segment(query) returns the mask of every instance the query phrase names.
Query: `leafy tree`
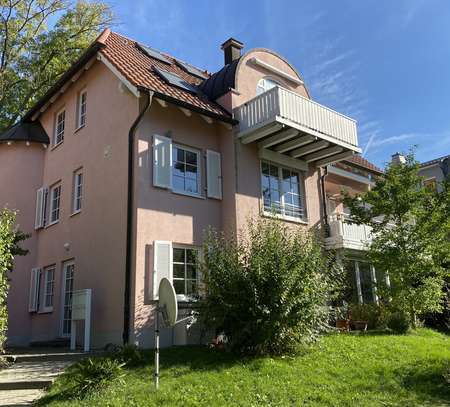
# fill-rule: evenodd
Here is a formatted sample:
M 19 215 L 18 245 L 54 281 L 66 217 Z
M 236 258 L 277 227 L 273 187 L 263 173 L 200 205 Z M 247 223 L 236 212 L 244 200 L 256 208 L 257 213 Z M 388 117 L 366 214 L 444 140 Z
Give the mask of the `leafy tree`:
M 20 116 L 32 106 L 70 66 L 103 28 L 112 21 L 112 16 L 109 6 L 101 2 L 79 1 L 75 3 L 69 0 L 0 0 L 0 132 L 16 123 Z
M 336 292 L 341 271 L 338 267 L 334 267 L 333 260 L 323 251 L 318 239 L 313 232 L 290 228 L 276 220 L 260 220 L 249 223 L 247 233 L 231 239 L 215 231 L 209 231 L 204 245 L 205 259 L 203 274 L 205 287 L 200 309 L 200 316 L 206 326 L 220 333 L 224 333 L 230 348 L 236 351 L 249 354 L 280 354 L 295 351 L 299 344 L 314 340 L 324 328 L 328 315 L 326 303 Z
M 8 272 L 12 269 L 13 261 L 15 255 L 24 255 L 28 252 L 19 246 L 21 241 L 25 240 L 28 236 L 19 231 L 15 230 L 15 222 L 16 216 L 14 212 L 3 209 L 0 213 L 0 350 L 1 352 L 5 338 L 7 327 L 7 297 L 9 285 L 8 282 Z
M 390 288 L 381 282 L 378 288 L 383 298 L 391 298 L 391 303 L 394 308 L 409 315 L 411 324 L 415 327 L 418 321 L 418 316 L 428 312 L 438 312 L 442 310 L 444 293 L 442 289 L 449 271 L 444 264 L 449 261 L 449 202 L 447 197 L 425 187 L 418 172 L 419 166 L 412 152 L 406 157 L 406 162 L 398 164 L 392 163 L 387 166 L 384 177 L 377 180 L 373 188 L 361 195 L 353 197 L 346 195 L 344 201 L 351 211 L 351 220 L 358 224 L 369 224 L 373 229 L 373 239 L 367 254 L 379 273 L 389 273 Z

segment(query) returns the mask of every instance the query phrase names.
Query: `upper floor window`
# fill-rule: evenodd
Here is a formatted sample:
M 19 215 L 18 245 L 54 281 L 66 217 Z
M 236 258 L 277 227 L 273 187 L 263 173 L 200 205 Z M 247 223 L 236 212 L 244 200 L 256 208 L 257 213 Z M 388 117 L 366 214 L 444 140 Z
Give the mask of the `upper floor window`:
M 304 209 L 301 185 L 301 177 L 298 172 L 278 166 L 268 162 L 262 162 L 261 168 L 262 174 L 262 189 L 264 212 L 272 212 L 289 218 L 304 219 L 306 214 Z
M 176 294 L 180 297 L 187 298 L 197 294 L 198 293 L 197 286 L 197 267 L 198 261 L 197 263 L 198 250 L 191 248 L 181 248 L 173 247 L 173 283 Z
M 75 171 L 73 181 L 73 205 L 72 210 L 74 214 L 80 212 L 82 207 L 83 184 L 83 174 L 82 169 L 78 169 L 80 170 Z
M 173 145 L 172 152 L 173 169 L 172 172 L 172 187 L 174 191 L 196 195 L 200 195 L 201 182 L 200 171 L 200 152 L 190 148 Z
M 77 127 L 80 128 L 86 125 L 86 119 L 87 99 L 87 93 L 86 91 L 82 91 L 79 95 L 78 106 L 78 112 Z
M 50 224 L 53 224 L 58 222 L 60 217 L 60 212 L 61 190 L 61 185 L 59 184 L 54 186 L 50 189 Z
M 258 82 L 256 90 L 256 95 L 259 95 L 277 86 L 281 86 L 281 84 L 272 79 L 267 78 L 263 78 Z
M 54 145 L 58 145 L 60 143 L 64 140 L 65 122 L 65 110 L 61 110 L 61 111 L 57 113 L 55 123 L 54 138 L 53 143 Z

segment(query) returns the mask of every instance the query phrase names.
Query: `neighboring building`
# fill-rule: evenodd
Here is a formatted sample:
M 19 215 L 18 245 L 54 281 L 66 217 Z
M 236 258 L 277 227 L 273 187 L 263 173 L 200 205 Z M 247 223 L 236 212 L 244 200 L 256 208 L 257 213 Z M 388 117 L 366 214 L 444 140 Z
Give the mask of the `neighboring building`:
M 359 225 L 349 222 L 350 210 L 343 204 L 343 191 L 353 196 L 360 194 L 370 189 L 376 178 L 382 176 L 383 171 L 359 155 L 356 155 L 348 159 L 328 166 L 324 182 L 326 205 L 326 212 L 325 217 L 328 221 L 328 232 L 325 241 L 325 248 L 335 250 L 338 257 L 344 264 L 347 274 L 348 286 L 346 291 L 345 298 L 348 302 L 361 304 L 379 302 L 376 291 L 377 279 L 384 278 L 378 274 L 367 258 L 366 252 L 371 242 L 372 236 L 370 227 L 366 225 Z
M 127 340 L 145 348 L 152 345 L 156 295 L 160 278 L 167 277 L 173 281 L 182 313 L 189 312 L 191 294 L 196 292 L 200 278 L 195 259 L 201 248 L 204 230 L 210 226 L 229 233 L 244 229 L 249 216 L 273 216 L 273 210 L 293 227 L 307 228 L 321 226 L 323 210 L 320 179 L 324 166 L 344 160 L 348 160 L 330 168 L 327 182 L 331 189 L 332 177 L 342 178 L 357 190 L 370 184 L 369 174 L 378 174 L 364 166 L 360 158 L 349 159 L 359 150 L 355 121 L 311 100 L 301 76 L 283 57 L 268 49 L 253 49 L 241 55 L 242 44 L 232 38 L 222 45 L 225 57 L 225 66 L 211 75 L 188 64 L 106 29 L 78 60 L 14 128 L 0 136 L 0 205 L 19 210 L 18 221 L 21 229 L 33 235 L 25 244 L 30 254 L 17 259 L 11 277 L 8 342 L 17 345 L 69 337 L 71 329 L 71 301 L 74 290 L 89 288 L 93 289 L 92 328 L 93 347 Z M 199 340 L 199 330 L 179 323 L 174 329 L 165 329 L 161 337 L 164 345 L 191 343 Z
M 450 171 L 450 154 L 442 157 L 425 162 L 420 164 L 420 168 L 419 173 L 424 179 L 424 185 L 440 192 L 442 189 L 442 183 L 445 179 L 449 177 Z

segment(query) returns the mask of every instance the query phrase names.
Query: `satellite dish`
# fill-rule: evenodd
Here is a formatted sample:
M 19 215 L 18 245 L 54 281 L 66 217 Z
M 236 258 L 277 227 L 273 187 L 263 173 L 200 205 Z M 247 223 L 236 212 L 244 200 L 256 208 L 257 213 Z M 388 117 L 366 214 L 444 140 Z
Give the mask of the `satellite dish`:
M 162 278 L 160 284 L 158 293 L 159 297 L 159 307 L 163 315 L 165 324 L 168 326 L 173 326 L 177 323 L 178 309 L 178 305 L 175 291 L 173 286 L 170 281 L 166 278 Z

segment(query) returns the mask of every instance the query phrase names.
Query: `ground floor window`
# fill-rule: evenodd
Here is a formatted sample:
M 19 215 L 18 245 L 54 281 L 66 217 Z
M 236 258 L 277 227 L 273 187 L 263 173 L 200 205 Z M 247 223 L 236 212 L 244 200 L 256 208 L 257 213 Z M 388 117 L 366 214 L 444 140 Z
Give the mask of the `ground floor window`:
M 351 303 L 367 304 L 372 303 L 378 303 L 379 298 L 377 291 L 377 285 L 385 282 L 386 277 L 377 272 L 373 266 L 368 262 L 363 260 L 350 259 L 345 262 L 344 266 L 347 278 L 347 285 L 344 294 L 344 301 Z
M 75 264 L 73 262 L 64 264 L 63 271 L 63 307 L 62 330 L 62 336 L 70 336 L 71 332 L 72 305 L 72 300 L 74 285 L 74 280 Z
M 173 283 L 178 299 L 186 299 L 195 295 L 198 294 L 198 250 L 194 248 L 174 247 L 173 250 Z

